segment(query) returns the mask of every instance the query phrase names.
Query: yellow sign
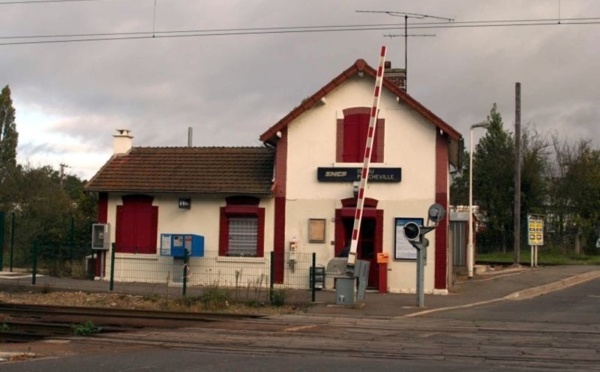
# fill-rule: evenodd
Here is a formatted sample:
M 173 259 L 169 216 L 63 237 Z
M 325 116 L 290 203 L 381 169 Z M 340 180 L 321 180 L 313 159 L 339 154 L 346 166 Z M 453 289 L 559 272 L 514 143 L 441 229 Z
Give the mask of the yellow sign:
M 543 245 L 543 237 L 544 223 L 543 216 L 530 214 L 527 216 L 528 224 L 528 244 L 532 246 L 539 246 Z

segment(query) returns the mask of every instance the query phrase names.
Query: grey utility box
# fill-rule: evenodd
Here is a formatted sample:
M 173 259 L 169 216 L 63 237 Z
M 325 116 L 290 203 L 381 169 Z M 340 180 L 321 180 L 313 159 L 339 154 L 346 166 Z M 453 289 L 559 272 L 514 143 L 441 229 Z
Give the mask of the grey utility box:
M 338 277 L 336 281 L 336 305 L 354 305 L 356 301 L 355 289 L 356 287 L 356 278 L 352 277 Z
M 344 277 L 338 277 L 336 281 L 336 305 L 354 305 L 357 299 L 360 300 L 364 300 L 368 282 L 369 266 L 369 261 L 357 260 L 352 274 Z

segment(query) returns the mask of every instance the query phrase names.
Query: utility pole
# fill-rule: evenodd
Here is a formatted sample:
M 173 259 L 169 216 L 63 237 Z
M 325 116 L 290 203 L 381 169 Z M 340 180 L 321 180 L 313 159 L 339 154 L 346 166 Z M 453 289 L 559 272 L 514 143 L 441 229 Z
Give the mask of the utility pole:
M 382 13 L 387 14 L 391 16 L 398 17 L 404 17 L 404 28 L 405 30 L 404 35 L 385 35 L 390 37 L 397 36 L 404 36 L 405 40 L 405 91 L 407 91 L 407 87 L 408 75 L 407 71 L 408 69 L 408 36 L 436 36 L 434 35 L 408 35 L 408 19 L 411 18 L 419 19 L 430 18 L 444 20 L 450 22 L 455 20 L 451 18 L 441 17 L 430 15 L 424 14 L 403 12 L 393 11 L 371 11 L 359 10 L 355 12 L 362 13 Z
M 61 188 L 63 184 L 64 173 L 64 169 L 70 167 L 66 164 L 62 163 L 60 165 L 60 184 Z
M 520 228 L 521 208 L 521 158 L 520 151 L 521 153 L 520 144 L 521 140 L 520 136 L 521 104 L 521 86 L 518 81 L 515 85 L 515 137 L 514 141 L 515 145 L 515 173 L 514 180 L 515 184 L 514 207 L 514 265 L 520 265 L 520 236 L 521 232 Z

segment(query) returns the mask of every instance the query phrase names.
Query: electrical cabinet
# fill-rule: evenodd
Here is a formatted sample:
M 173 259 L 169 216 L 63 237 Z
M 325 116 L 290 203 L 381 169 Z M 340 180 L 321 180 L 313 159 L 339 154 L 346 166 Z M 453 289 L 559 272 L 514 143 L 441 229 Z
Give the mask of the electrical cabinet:
M 110 224 L 102 224 L 98 223 L 92 225 L 92 250 L 108 250 L 110 247 Z
M 179 258 L 185 257 L 185 251 L 187 251 L 187 257 L 204 257 L 204 237 L 199 235 L 189 234 L 161 234 L 160 255 L 163 256 L 169 256 Z

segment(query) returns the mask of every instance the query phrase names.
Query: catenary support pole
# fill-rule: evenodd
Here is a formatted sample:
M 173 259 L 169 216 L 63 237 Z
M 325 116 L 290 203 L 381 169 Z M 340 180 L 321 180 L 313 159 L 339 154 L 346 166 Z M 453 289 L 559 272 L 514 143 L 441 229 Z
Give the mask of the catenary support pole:
M 32 285 L 36 285 L 37 267 L 37 263 L 39 250 L 39 246 L 37 240 L 33 242 L 32 263 Z
M 11 226 L 10 247 L 9 262 L 10 268 L 10 272 L 14 271 L 13 270 L 14 249 L 15 226 L 15 212 L 11 212 Z
M 116 244 L 117 243 L 112 243 L 111 256 L 110 260 L 111 264 L 110 274 L 109 289 L 111 291 L 113 291 L 114 287 L 114 280 L 115 264 Z
M 514 185 L 515 189 L 514 194 L 514 247 L 513 245 L 514 253 L 514 265 L 520 265 L 520 237 L 521 233 L 520 229 L 521 223 L 520 224 L 521 208 L 521 151 L 520 146 L 521 138 L 520 140 L 521 114 L 521 86 L 518 81 L 515 85 L 515 132 L 514 137 L 515 148 Z
M 316 253 L 312 252 L 312 266 L 310 284 L 311 282 L 311 302 L 316 302 Z

